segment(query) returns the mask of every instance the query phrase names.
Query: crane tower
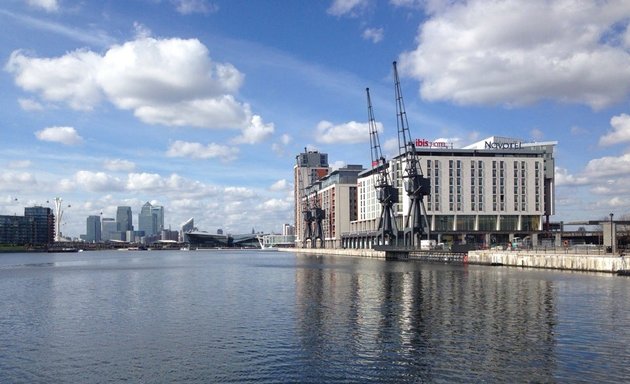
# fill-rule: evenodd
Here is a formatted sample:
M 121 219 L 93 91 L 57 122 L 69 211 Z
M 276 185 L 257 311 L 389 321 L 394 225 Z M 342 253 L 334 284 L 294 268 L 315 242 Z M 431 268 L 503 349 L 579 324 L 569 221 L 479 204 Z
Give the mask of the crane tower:
M 376 123 L 374 117 L 369 88 L 366 88 L 368 111 L 368 120 L 371 148 L 371 153 L 372 167 L 377 172 L 374 186 L 376 190 L 377 198 L 381 206 L 381 212 L 378 224 L 377 244 L 397 245 L 399 233 L 393 209 L 394 204 L 398 203 L 398 191 L 390 182 L 388 164 L 382 154 Z
M 429 228 L 423 197 L 430 194 L 430 180 L 424 177 L 420 168 L 415 145 L 410 136 L 408 122 L 399 79 L 396 62 L 393 63 L 395 90 L 398 135 L 399 153 L 399 158 L 405 161 L 405 170 L 403 176 L 404 188 L 409 198 L 409 208 L 404 223 L 404 245 L 411 247 L 419 246 L 422 234 L 426 233 L 428 239 L 429 233 Z

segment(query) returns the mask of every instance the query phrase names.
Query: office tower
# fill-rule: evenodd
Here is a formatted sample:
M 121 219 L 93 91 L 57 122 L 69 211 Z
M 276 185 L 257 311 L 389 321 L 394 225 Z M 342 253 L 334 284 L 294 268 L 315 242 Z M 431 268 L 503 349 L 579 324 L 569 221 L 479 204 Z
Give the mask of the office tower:
M 155 234 L 160 234 L 162 230 L 164 230 L 165 229 L 164 224 L 164 207 L 162 206 L 152 206 L 151 211 L 156 217 L 156 227 Z
M 53 243 L 55 238 L 55 217 L 51 208 L 39 206 L 32 207 L 26 207 L 24 211 L 24 215 L 30 223 L 31 221 L 30 238 L 33 244 L 46 244 Z
M 117 230 L 125 232 L 123 231 L 133 230 L 132 218 L 132 214 L 131 207 L 127 206 L 118 206 L 117 209 L 116 219 L 117 225 Z
M 117 232 L 117 224 L 114 218 L 102 218 L 101 225 L 101 240 L 103 241 L 107 241 L 112 240 L 112 233 Z
M 101 242 L 101 223 L 100 216 L 92 215 L 87 217 L 86 224 L 86 235 L 85 240 L 88 242 Z
M 138 216 L 138 223 L 139 231 L 143 231 L 146 236 L 152 236 L 157 233 L 157 215 L 153 212 L 153 208 L 151 204 L 147 201 L 142 207 L 140 212 Z

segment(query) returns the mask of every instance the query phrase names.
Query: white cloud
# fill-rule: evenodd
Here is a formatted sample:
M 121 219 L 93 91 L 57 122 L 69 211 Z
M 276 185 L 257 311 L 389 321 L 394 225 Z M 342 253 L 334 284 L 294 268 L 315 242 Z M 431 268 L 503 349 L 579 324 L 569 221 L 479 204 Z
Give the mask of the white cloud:
M 555 170 L 555 182 L 557 186 L 576 185 L 583 185 L 588 184 L 588 179 L 585 177 L 580 177 L 569 174 L 568 170 L 564 168 L 556 167 Z
M 421 94 L 427 100 L 448 100 L 461 104 L 494 104 L 523 105 L 545 99 L 586 104 L 597 109 L 623 100 L 630 90 L 630 52 L 613 42 L 622 38 L 619 24 L 625 25 L 630 15 L 630 3 L 617 1 L 606 2 L 587 0 L 576 3 L 569 0 L 546 2 L 523 2 L 519 0 L 491 1 L 478 0 L 466 2 L 453 2 L 442 8 L 437 8 L 431 18 L 420 27 L 417 49 L 402 54 L 400 58 L 400 71 L 422 81 Z
M 16 191 L 27 190 L 32 187 L 38 184 L 35 176 L 28 172 L 0 172 L 0 191 Z
M 205 0 L 173 0 L 173 2 L 176 7 L 177 12 L 186 15 L 196 13 L 200 13 L 204 14 L 211 13 L 218 11 L 218 6 Z
M 163 178 L 159 174 L 145 173 L 129 173 L 126 184 L 126 190 L 132 191 L 137 190 L 153 190 L 165 188 L 164 187 L 165 184 Z
M 630 153 L 628 153 L 618 157 L 609 156 L 590 160 L 585 168 L 585 175 L 594 179 L 615 176 L 613 177 L 630 176 Z
M 19 98 L 18 102 L 21 108 L 26 111 L 40 111 L 44 109 L 43 105 L 35 100 L 31 99 L 27 99 Z
M 43 99 L 54 102 L 67 102 L 71 108 L 81 110 L 89 110 L 101 100 L 102 94 L 94 79 L 94 75 L 100 67 L 102 59 L 99 55 L 91 51 L 79 50 L 71 52 L 61 57 L 49 59 L 45 58 L 33 58 L 26 56 L 23 51 L 17 50 L 12 53 L 5 67 L 7 71 L 15 75 L 15 81 L 18 86 L 27 91 L 39 93 Z
M 218 158 L 224 161 L 231 161 L 236 159 L 239 151 L 238 148 L 219 145 L 214 143 L 206 145 L 194 142 L 187 142 L 178 140 L 172 143 L 166 153 L 170 157 L 188 157 L 196 159 L 201 159 Z
M 383 28 L 368 28 L 363 31 L 362 37 L 366 40 L 370 40 L 374 43 L 378 43 L 383 40 L 384 36 L 384 32 Z
M 139 39 L 150 38 L 152 34 L 152 32 L 148 27 L 141 23 L 136 21 L 133 24 L 136 39 Z
M 271 191 L 283 191 L 288 189 L 292 189 L 290 187 L 290 185 L 286 179 L 282 179 L 277 181 L 269 188 Z
M 82 138 L 73 127 L 49 127 L 42 130 L 35 132 L 35 136 L 40 140 L 45 141 L 56 142 L 61 143 L 67 145 L 76 145 L 82 143 L 83 139 Z
M 333 2 L 327 11 L 330 14 L 336 16 L 341 16 L 345 15 L 352 16 L 356 16 L 358 12 L 367 7 L 369 2 L 366 0 L 333 0 Z
M 112 159 L 110 160 L 106 160 L 103 165 L 106 170 L 113 171 L 131 171 L 136 168 L 135 167 L 135 163 L 132 162 L 127 160 L 119 159 Z
M 541 130 L 537 128 L 533 128 L 530 133 L 533 140 L 541 141 L 544 136 L 544 132 Z
M 261 119 L 252 114 L 248 104 L 237 101 L 234 96 L 242 85 L 244 77 L 232 64 L 214 62 L 209 58 L 208 49 L 197 39 L 158 39 L 146 37 L 141 33 L 139 39 L 112 46 L 103 55 L 87 50 L 77 50 L 55 58 L 41 58 L 31 57 L 19 50 L 12 53 L 4 69 L 14 75 L 16 84 L 24 90 L 38 94 L 43 99 L 51 102 L 65 103 L 75 110 L 91 110 L 105 97 L 118 108 L 132 111 L 137 118 L 146 123 L 173 126 L 187 126 L 222 129 L 226 128 L 243 130 L 242 140 L 259 140 L 272 130 L 273 124 L 263 124 Z
M 57 1 L 58 0 L 26 0 L 27 4 L 32 7 L 34 8 L 38 8 L 46 11 L 47 12 L 57 12 L 59 9 L 59 5 Z
M 369 123 L 361 123 L 353 121 L 335 126 L 333 123 L 324 120 L 319 122 L 316 128 L 316 141 L 322 143 L 354 143 L 369 142 L 370 138 L 369 133 Z M 382 123 L 376 121 L 376 127 L 378 132 L 382 132 L 383 128 Z
M 599 139 L 599 145 L 605 146 L 617 144 L 630 141 L 630 116 L 626 114 L 620 114 L 622 115 L 615 116 L 611 118 L 610 123 L 613 129 Z
M 62 179 L 60 182 L 60 189 L 66 191 L 73 191 L 77 189 L 82 189 L 93 192 L 97 192 L 120 191 L 124 190 L 125 183 L 120 179 L 107 174 L 103 172 L 95 172 L 82 170 L 75 173 L 72 179 Z
M 288 210 L 292 208 L 292 203 L 288 201 L 274 198 L 275 199 L 270 199 L 263 202 L 259 208 L 260 209 L 264 211 L 273 211 L 271 212 L 278 210 Z
M 232 140 L 233 144 L 255 144 L 263 141 L 270 137 L 274 132 L 275 128 L 273 123 L 268 124 L 264 124 L 261 117 L 257 115 L 254 115 L 251 120 L 249 126 L 242 130 L 242 134 Z

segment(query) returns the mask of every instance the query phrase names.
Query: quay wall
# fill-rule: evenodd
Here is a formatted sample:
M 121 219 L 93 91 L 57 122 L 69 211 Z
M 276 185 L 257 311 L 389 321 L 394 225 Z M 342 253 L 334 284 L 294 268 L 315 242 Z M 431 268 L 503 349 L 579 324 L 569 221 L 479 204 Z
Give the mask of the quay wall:
M 550 253 L 540 253 L 529 251 L 476 250 L 478 251 L 469 251 L 467 257 L 463 258 L 463 263 L 481 265 L 507 266 L 566 270 L 590 272 L 597 272 L 616 273 L 620 271 L 628 271 L 630 267 L 630 256 L 626 257 L 605 255 Z M 386 260 L 385 251 L 378 251 L 370 249 L 321 249 L 299 248 L 278 249 L 289 252 L 343 256 L 349 256 L 381 259 Z M 411 255 L 410 259 L 423 260 L 425 259 L 416 255 Z
M 630 261 L 626 260 L 628 258 L 616 255 L 612 256 L 606 255 L 570 254 L 558 253 L 539 253 L 528 251 L 508 251 L 486 250 L 468 251 L 468 263 L 473 264 L 514 266 L 536 268 L 556 269 L 580 271 L 597 272 L 604 272 L 615 273 L 621 270 L 626 271 L 630 266 Z
M 278 248 L 279 251 L 313 254 L 345 256 L 363 257 L 368 258 L 385 259 L 385 251 L 378 251 L 371 249 L 347 249 L 325 248 Z

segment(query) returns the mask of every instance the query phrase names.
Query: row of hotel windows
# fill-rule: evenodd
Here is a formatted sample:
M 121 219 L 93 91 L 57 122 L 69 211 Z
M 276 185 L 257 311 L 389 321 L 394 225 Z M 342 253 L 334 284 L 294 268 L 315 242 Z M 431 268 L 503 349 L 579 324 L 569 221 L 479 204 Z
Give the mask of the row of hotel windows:
M 462 174 L 463 160 L 449 160 L 448 173 L 448 211 L 455 212 L 460 212 L 464 210 L 462 189 L 463 179 Z M 492 165 L 492 211 L 506 211 L 506 160 L 493 160 Z M 470 164 L 470 211 L 484 211 L 484 162 L 472 160 Z M 526 161 L 513 161 L 513 182 L 514 189 L 513 200 L 514 211 L 528 211 L 527 199 L 527 182 L 528 178 L 527 165 Z M 441 192 L 440 187 L 441 171 L 440 160 L 432 160 L 428 159 L 426 167 L 428 177 L 431 183 L 431 194 L 427 199 L 427 211 L 440 211 Z M 535 184 L 535 211 L 541 211 L 541 191 L 541 162 L 534 162 L 535 168 L 534 180 Z
M 448 207 L 447 212 L 464 212 L 464 204 L 468 203 L 472 212 L 486 212 L 487 207 L 485 205 L 486 189 L 484 185 L 486 162 L 479 160 L 470 160 L 470 200 L 465 203 L 463 191 L 463 160 L 448 160 Z M 508 197 L 506 193 L 506 160 L 493 160 L 491 164 L 492 185 L 491 194 L 491 212 L 503 212 L 507 211 Z M 512 206 L 514 212 L 527 212 L 529 208 L 527 191 L 528 183 L 528 162 L 516 159 L 513 163 L 513 185 Z M 425 201 L 427 211 L 442 212 L 441 202 L 442 198 L 440 181 L 442 173 L 441 163 L 446 160 L 436 160 L 426 159 L 426 177 L 430 179 L 431 192 Z M 359 199 L 362 203 L 360 209 L 361 219 L 369 219 L 380 213 L 380 208 L 377 213 L 365 211 L 379 206 L 376 200 L 376 195 L 373 190 L 373 185 L 370 179 L 366 179 L 361 185 Z M 541 161 L 535 161 L 534 166 L 534 210 L 538 213 L 542 208 L 542 178 L 543 166 Z M 401 164 L 396 164 L 394 171 L 397 177 L 395 177 L 400 197 L 404 194 L 401 181 Z M 402 204 L 398 203 L 393 209 L 397 212 L 402 212 Z

